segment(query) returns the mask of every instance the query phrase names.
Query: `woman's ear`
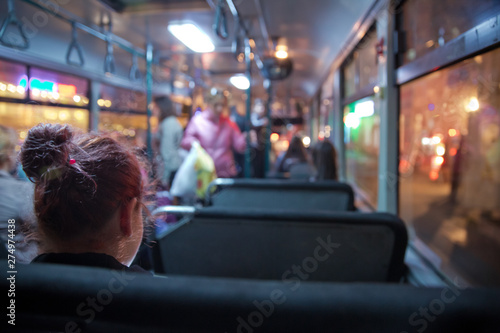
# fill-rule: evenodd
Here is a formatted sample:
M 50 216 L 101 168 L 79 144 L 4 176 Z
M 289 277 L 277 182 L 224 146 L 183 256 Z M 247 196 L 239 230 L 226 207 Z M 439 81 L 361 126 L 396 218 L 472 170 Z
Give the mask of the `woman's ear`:
M 133 198 L 132 200 L 128 201 L 121 206 L 120 211 L 120 228 L 121 232 L 124 236 L 129 237 L 132 235 L 132 225 L 133 223 L 132 218 L 134 215 L 134 210 L 136 209 L 138 202 L 137 203 L 137 198 Z

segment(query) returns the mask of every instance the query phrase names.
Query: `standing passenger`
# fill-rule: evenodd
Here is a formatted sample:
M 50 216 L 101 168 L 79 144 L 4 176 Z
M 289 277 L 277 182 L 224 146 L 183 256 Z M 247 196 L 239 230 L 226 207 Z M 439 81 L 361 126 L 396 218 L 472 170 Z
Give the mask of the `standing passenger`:
M 139 162 L 133 153 L 113 139 L 93 134 L 73 135 L 73 131 L 67 126 L 48 124 L 40 124 L 31 129 L 22 147 L 20 159 L 27 176 L 35 183 L 34 208 L 37 219 L 41 254 L 32 261 L 39 262 L 102 267 L 114 269 L 144 272 L 142 268 L 134 266 L 128 267 L 135 257 L 143 236 L 142 204 L 144 183 Z
M 182 148 L 189 150 L 196 139 L 200 144 L 212 158 L 215 165 L 217 176 L 221 178 L 231 178 L 237 175 L 233 153 L 233 149 L 239 152 L 244 152 L 246 147 L 246 136 L 240 131 L 238 127 L 228 116 L 223 114 L 224 110 L 227 108 L 228 100 L 222 91 L 214 91 L 208 94 L 206 98 L 207 107 L 205 111 L 193 117 L 187 127 L 181 145 Z
M 182 127 L 177 119 L 174 107 L 172 101 L 166 96 L 165 96 L 155 98 L 154 103 L 155 111 L 159 113 L 159 129 L 158 134 L 159 146 L 159 150 L 162 161 L 162 181 L 163 185 L 170 187 L 176 172 L 182 161 L 179 152 L 180 144 L 182 139 L 183 131 Z
M 15 148 L 17 139 L 15 131 L 13 129 L 0 125 L 0 230 L 0 240 L 5 248 L 8 244 L 10 225 L 15 227 L 14 239 L 15 243 L 15 254 L 17 261 L 24 263 L 28 263 L 37 255 L 37 246 L 36 242 L 25 237 L 25 233 L 33 230 L 34 226 L 33 201 L 33 187 L 31 183 L 14 178 L 10 173 L 16 169 L 16 157 Z M 8 223 L 9 219 L 12 223 Z

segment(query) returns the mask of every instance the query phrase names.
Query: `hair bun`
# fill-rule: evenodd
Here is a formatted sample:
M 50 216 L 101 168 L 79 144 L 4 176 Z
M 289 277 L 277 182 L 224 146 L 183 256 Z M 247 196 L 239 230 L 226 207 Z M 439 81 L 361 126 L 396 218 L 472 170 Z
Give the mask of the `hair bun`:
M 23 169 L 28 176 L 37 180 L 51 167 L 57 167 L 63 165 L 68 161 L 71 141 L 73 134 L 71 130 L 67 125 L 51 124 L 40 124 L 29 130 L 27 137 L 21 149 L 20 160 L 23 166 Z

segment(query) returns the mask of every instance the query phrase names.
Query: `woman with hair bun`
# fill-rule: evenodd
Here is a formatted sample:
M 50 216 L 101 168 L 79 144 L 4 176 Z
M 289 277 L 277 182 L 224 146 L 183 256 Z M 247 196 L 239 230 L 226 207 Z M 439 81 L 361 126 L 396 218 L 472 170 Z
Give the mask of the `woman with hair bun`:
M 21 150 L 20 159 L 26 174 L 35 185 L 34 194 L 34 208 L 38 224 L 38 237 L 40 241 L 40 254 L 32 262 L 42 262 L 100 267 L 146 272 L 138 266 L 127 267 L 132 263 L 143 237 L 142 203 L 144 187 L 139 161 L 134 154 L 111 138 L 94 134 L 75 135 L 69 126 L 50 124 L 40 124 L 30 130 Z

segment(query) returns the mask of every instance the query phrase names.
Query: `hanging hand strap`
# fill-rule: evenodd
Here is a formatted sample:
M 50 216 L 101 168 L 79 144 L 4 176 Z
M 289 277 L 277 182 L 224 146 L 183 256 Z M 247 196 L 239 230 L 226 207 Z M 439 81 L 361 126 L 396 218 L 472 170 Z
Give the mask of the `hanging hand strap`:
M 226 40 L 229 36 L 228 29 L 226 11 L 225 13 L 223 2 L 225 0 L 219 0 L 217 5 L 215 17 L 215 21 L 213 27 L 214 30 L 217 36 L 224 40 Z
M 83 52 L 81 47 L 77 40 L 77 34 L 76 23 L 72 21 L 72 39 L 66 54 L 66 62 L 71 65 L 73 65 L 79 67 L 83 67 L 84 63 L 85 63 L 83 55 Z M 78 57 L 78 61 L 75 61 L 71 60 L 71 54 L 74 49 L 77 53 Z
M 130 80 L 135 81 L 141 81 L 142 79 L 142 74 L 139 69 L 138 65 L 138 61 L 137 54 L 135 53 L 133 53 L 132 60 L 132 65 L 130 69 L 129 76 Z
M 8 47 L 16 48 L 25 50 L 29 48 L 29 41 L 15 13 L 14 3 L 13 0 L 8 0 L 8 14 L 5 20 L 4 20 L 0 29 L 0 42 Z M 10 25 L 14 27 L 19 31 L 19 35 L 14 34 L 12 32 L 6 35 L 7 30 Z M 19 41 L 19 36 L 23 43 L 13 43 L 12 41 L 16 40 Z

